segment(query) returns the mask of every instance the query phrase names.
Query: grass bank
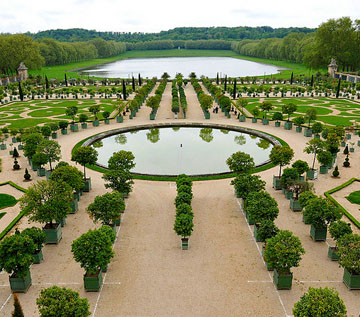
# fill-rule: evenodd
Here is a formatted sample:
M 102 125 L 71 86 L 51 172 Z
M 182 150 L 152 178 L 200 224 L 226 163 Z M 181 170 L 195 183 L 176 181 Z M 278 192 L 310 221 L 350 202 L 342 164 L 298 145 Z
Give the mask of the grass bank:
M 156 50 L 134 51 L 128 51 L 119 55 L 107 58 L 93 59 L 85 61 L 61 65 L 55 66 L 48 66 L 44 67 L 40 70 L 32 70 L 28 73 L 35 75 L 47 76 L 49 78 L 53 78 L 64 79 L 64 73 L 67 72 L 68 78 L 80 78 L 85 76 L 81 76 L 76 72 L 70 70 L 87 67 L 99 64 L 120 60 L 134 58 L 174 57 L 202 57 L 200 56 L 231 57 L 252 61 L 260 63 L 276 65 L 282 68 L 288 68 L 279 74 L 273 75 L 273 77 L 277 77 L 290 78 L 292 71 L 296 75 L 308 75 L 314 74 L 318 71 L 310 70 L 301 64 L 259 58 L 244 56 L 240 55 L 231 50 L 198 50 L 175 49 L 171 50 Z

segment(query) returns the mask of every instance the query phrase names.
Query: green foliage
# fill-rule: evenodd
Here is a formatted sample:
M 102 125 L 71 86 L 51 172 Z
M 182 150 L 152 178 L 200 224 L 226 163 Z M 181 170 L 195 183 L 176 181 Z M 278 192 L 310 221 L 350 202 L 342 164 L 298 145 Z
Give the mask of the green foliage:
M 226 161 L 227 164 L 230 170 L 236 173 L 250 173 L 251 171 L 255 166 L 254 160 L 253 159 L 249 154 L 242 152 L 238 151 L 240 152 L 233 153 Z
M 305 119 L 308 121 L 309 125 L 308 125 L 310 128 L 311 121 L 316 120 L 317 116 L 317 110 L 315 109 L 308 109 L 307 111 L 306 109 L 306 114 Z
M 267 240 L 266 248 L 264 253 L 264 257 L 266 262 L 273 267 L 280 273 L 289 273 L 292 266 L 293 267 L 298 267 L 302 256 L 305 252 L 302 246 L 299 238 L 293 235 L 293 233 L 287 230 L 280 230 L 277 235 Z
M 317 158 L 317 159 L 322 166 L 328 166 L 332 163 L 333 159 L 333 155 L 329 152 L 327 151 L 322 151 L 318 153 Z
M 133 179 L 133 177 L 130 172 L 122 169 L 110 169 L 104 173 L 102 178 L 108 183 L 105 184 L 105 188 L 110 188 L 121 193 L 128 194 L 132 191 L 132 185 L 134 184 Z
M 272 116 L 272 120 L 279 121 L 279 120 L 283 120 L 283 116 L 282 113 L 278 112 L 274 112 Z
M 293 103 L 290 103 L 282 105 L 282 112 L 283 114 L 287 114 L 288 115 L 288 119 L 287 121 L 291 120 L 290 119 L 290 115 L 297 111 L 297 106 Z M 296 123 L 294 124 L 299 125 L 304 124 L 302 123 L 298 124 Z
M 193 230 L 193 217 L 191 214 L 187 214 L 181 213 L 176 217 L 174 226 L 174 230 L 177 234 L 177 235 L 181 236 L 185 238 L 190 236 Z
M 191 205 L 192 197 L 193 196 L 185 192 L 179 192 L 175 199 L 175 205 L 177 208 L 180 204 L 185 203 Z
M 108 163 L 108 168 L 111 169 L 123 169 L 129 171 L 136 166 L 135 161 L 134 163 L 135 158 L 132 152 L 130 151 L 120 150 L 120 151 L 113 153 L 113 155 L 109 158 Z
M 345 235 L 348 234 L 352 233 L 351 225 L 350 224 L 340 220 L 334 222 L 333 221 L 329 227 L 329 232 L 332 238 L 336 241 L 338 240 Z
M 6 194 L 0 193 L 0 209 L 7 208 L 5 207 L 10 207 L 16 205 L 18 201 L 17 200 L 16 198 L 10 195 Z
M 120 217 L 121 213 L 125 210 L 125 204 L 121 194 L 116 191 L 110 193 L 106 193 L 100 196 L 96 196 L 93 202 L 89 205 L 87 209 L 89 212 L 95 223 L 100 220 L 104 225 L 114 224 L 116 220 Z
M 307 293 L 305 293 L 297 303 L 295 303 L 293 310 L 294 317 L 321 316 L 332 316 L 345 317 L 347 312 L 346 308 L 343 301 L 339 296 L 338 292 L 334 289 L 326 287 L 324 288 L 314 288 L 310 287 Z
M 265 190 L 266 181 L 261 180 L 261 176 L 257 175 L 245 174 L 238 174 L 235 179 L 231 181 L 231 185 L 234 185 L 235 190 L 238 196 L 244 199 L 246 199 L 250 192 L 257 192 Z
M 80 192 L 85 186 L 83 179 L 83 173 L 79 171 L 76 167 L 68 165 L 64 166 L 57 167 L 56 168 L 52 173 L 50 177 L 51 180 L 56 181 L 62 181 L 66 183 L 71 186 L 72 189 L 76 192 Z
M 40 296 L 36 299 L 36 303 L 38 307 L 41 317 L 51 317 L 55 316 L 60 317 L 70 317 L 68 316 L 85 317 L 91 315 L 89 309 L 90 307 L 87 298 L 80 298 L 79 293 L 65 287 L 61 288 L 56 285 L 42 290 L 41 289 Z
M 192 211 L 192 208 L 190 204 L 184 203 L 180 203 L 176 208 L 176 217 L 177 217 L 181 214 L 187 214 L 192 216 L 193 217 L 194 215 Z
M 110 112 L 108 111 L 104 111 L 102 114 L 104 119 L 108 119 L 110 115 Z
M 178 194 L 182 192 L 186 193 L 192 196 L 190 197 L 193 197 L 192 191 L 192 187 L 191 185 L 187 185 L 183 184 L 185 185 L 179 185 L 181 186 L 177 187 L 177 192 Z
M 325 147 L 327 151 L 331 152 L 333 154 L 339 152 L 340 144 L 340 137 L 335 133 L 329 132 L 327 135 L 325 143 Z
M 59 126 L 61 130 L 65 130 L 68 126 L 68 122 L 64 121 L 60 121 L 59 124 Z
M 310 200 L 318 197 L 311 191 L 305 191 L 299 195 L 299 202 L 302 207 L 306 207 L 306 206 Z
M 109 238 L 112 244 L 115 242 L 116 238 L 116 234 L 112 228 L 111 226 L 107 225 L 102 225 L 98 230 L 106 234 Z
M 58 142 L 52 140 L 48 140 L 44 139 L 38 145 L 36 149 L 36 153 L 40 153 L 46 157 L 46 161 L 49 162 L 50 168 L 51 171 L 52 169 L 52 164 L 50 163 L 54 162 L 59 161 L 61 157 L 61 150 L 60 146 Z
M 81 267 L 84 268 L 87 274 L 92 275 L 97 274 L 102 267 L 106 267 L 109 263 L 114 254 L 109 236 L 105 233 L 99 230 L 90 230 L 73 241 L 71 249 L 74 256 L 75 261 L 80 263 Z
M 69 202 L 73 200 L 72 188 L 67 184 L 63 182 L 57 182 L 50 180 L 49 181 L 43 180 L 36 183 L 28 188 L 27 192 L 20 198 L 20 206 L 22 211 L 29 217 L 30 221 L 36 221 L 42 223 L 51 223 L 59 219 L 63 219 L 71 210 Z
M 312 127 L 312 132 L 316 134 L 320 134 L 323 130 L 323 125 L 319 122 L 317 122 L 313 124 Z
M 100 106 L 98 105 L 94 105 L 89 107 L 89 112 L 90 112 L 95 116 L 95 120 L 99 119 L 97 117 L 97 115 L 100 111 Z
M 77 148 L 72 152 L 72 156 L 71 160 L 76 162 L 84 166 L 84 179 L 86 179 L 85 169 L 85 165 L 87 164 L 94 165 L 97 161 L 98 154 L 96 150 L 90 146 L 82 146 Z
M 42 248 L 45 242 L 45 233 L 40 228 L 34 227 L 30 227 L 32 228 L 27 228 L 22 231 L 21 233 L 22 235 L 26 235 L 31 238 L 34 243 L 36 248 L 34 253 L 35 253 L 39 252 Z
M 338 240 L 336 245 L 338 249 L 337 253 L 339 256 L 339 265 L 344 268 L 346 268 L 349 272 L 353 274 L 360 275 L 360 236 L 356 234 L 346 234 Z
M 275 145 L 272 149 L 270 154 L 269 157 L 273 164 L 277 165 L 279 164 L 280 165 L 279 178 L 281 175 L 281 170 L 282 166 L 289 164 L 294 155 L 294 151 L 288 146 Z
M 302 116 L 298 116 L 300 117 L 296 117 L 293 119 L 293 123 L 298 126 L 300 126 L 305 123 L 305 118 Z
M 41 134 L 46 137 L 49 137 L 51 134 L 51 128 L 49 126 L 45 125 L 46 126 L 42 126 L 41 129 Z
M 275 199 L 271 197 L 269 193 L 265 191 L 260 191 L 258 192 L 250 192 L 246 199 L 246 209 L 248 213 L 249 218 L 250 218 L 256 223 L 258 223 L 265 219 L 274 221 L 279 213 L 278 205 Z
M 301 175 L 308 171 L 309 169 L 309 167 L 307 162 L 300 160 L 295 161 L 292 165 L 292 167 L 296 169 L 299 175 Z
M 259 107 L 264 113 L 264 118 L 266 118 L 268 112 L 273 109 L 273 107 L 272 103 L 268 101 L 265 101 L 261 103 Z
M 35 253 L 36 247 L 33 241 L 30 237 L 26 235 L 22 235 L 18 233 L 4 238 L 0 244 L 0 270 L 5 270 L 9 274 L 13 275 L 13 277 L 24 278 L 27 274 L 33 261 L 33 254 Z
M 13 294 L 14 300 L 14 311 L 12 313 L 12 317 L 24 317 L 24 314 L 18 297 L 16 293 Z
M 176 179 L 176 183 L 177 187 L 180 187 L 182 185 L 192 186 L 192 181 L 190 177 L 184 174 L 179 174 L 181 175 L 178 175 Z
M 23 149 L 24 153 L 24 156 L 31 158 L 36 152 L 36 151 L 38 144 L 40 144 L 43 139 L 42 135 L 39 133 L 33 133 L 29 134 L 26 134 L 22 136 L 22 141 L 24 145 Z
M 323 150 L 325 146 L 325 142 L 319 139 L 315 138 L 314 138 L 305 144 L 307 144 L 303 151 L 308 154 L 314 154 L 312 169 L 314 169 L 316 155 Z
M 78 113 L 78 107 L 76 106 L 70 106 L 68 107 L 67 107 L 65 111 L 66 115 L 71 117 L 72 119 L 74 124 L 76 114 Z
M 257 234 L 260 241 L 265 241 L 270 238 L 271 238 L 276 235 L 279 231 L 279 230 L 272 220 L 267 219 L 263 219 L 259 224 L 259 226 L 257 230 Z
M 338 166 L 335 166 L 335 168 L 333 172 L 332 171 L 332 175 L 335 177 L 338 177 L 339 175 Z
M 87 115 L 83 113 L 82 112 L 79 116 L 79 122 L 84 123 L 88 120 L 88 115 Z
M 36 166 L 40 166 L 40 167 L 48 162 L 47 156 L 43 153 L 37 152 L 32 157 L 32 163 Z
M 354 204 L 360 204 L 360 191 L 355 191 L 351 193 L 350 194 L 350 195 L 346 197 L 345 198 L 349 201 Z
M 200 105 L 203 110 L 206 111 L 207 111 L 212 107 L 214 100 L 212 96 L 204 94 L 202 94 L 199 101 L 200 101 Z
M 295 181 L 299 179 L 299 177 L 298 170 L 295 168 L 285 168 L 282 175 L 280 179 L 280 183 L 282 187 L 288 189 L 289 186 Z
M 305 209 L 303 213 L 307 220 L 316 228 L 322 228 L 331 223 L 338 220 L 342 217 L 342 213 L 339 208 L 332 204 L 328 199 L 320 197 L 315 198 L 311 199 L 306 203 Z

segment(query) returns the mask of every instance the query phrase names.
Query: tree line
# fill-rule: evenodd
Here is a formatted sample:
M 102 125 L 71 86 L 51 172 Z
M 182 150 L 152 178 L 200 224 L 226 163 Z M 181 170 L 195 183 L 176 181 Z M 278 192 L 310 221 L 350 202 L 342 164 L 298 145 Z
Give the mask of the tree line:
M 122 42 L 137 42 L 161 40 L 211 40 L 215 39 L 228 40 L 257 39 L 268 38 L 282 38 L 291 33 L 311 33 L 317 29 L 301 27 L 275 28 L 267 26 L 254 27 L 240 26 L 238 27 L 180 27 L 156 33 L 128 32 L 100 32 L 93 30 L 88 30 L 79 28 L 48 30 L 35 33 L 26 33 L 35 39 L 52 38 L 61 41 L 87 41 L 97 38 L 101 38 L 105 40 L 112 40 Z
M 231 42 L 224 40 L 190 40 L 186 41 L 182 40 L 159 40 L 157 41 L 152 41 L 132 43 L 126 43 L 127 50 L 151 50 L 174 49 L 180 48 L 184 49 L 193 49 L 226 50 L 231 50 Z

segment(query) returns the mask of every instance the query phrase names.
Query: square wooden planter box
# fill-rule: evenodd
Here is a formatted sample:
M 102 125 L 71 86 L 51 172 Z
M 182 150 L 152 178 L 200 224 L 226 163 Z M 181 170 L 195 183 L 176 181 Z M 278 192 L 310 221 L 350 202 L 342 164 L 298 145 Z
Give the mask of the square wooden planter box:
M 336 247 L 333 247 L 329 246 L 328 249 L 328 256 L 331 260 L 332 261 L 338 261 L 339 259 L 339 257 L 336 251 Z
M 30 271 L 28 271 L 27 275 L 25 278 L 9 277 L 10 287 L 12 292 L 15 293 L 26 293 L 32 283 Z
M 43 227 L 43 229 L 42 229 L 45 234 L 45 244 L 58 244 L 60 241 L 62 237 L 62 232 L 60 223 L 57 223 L 57 224 L 56 228 L 47 228 Z
M 312 129 L 310 128 L 305 128 L 304 132 L 304 136 L 307 137 L 311 137 L 312 135 Z
M 302 131 L 302 127 L 301 126 L 297 126 L 296 128 L 296 132 L 299 133 L 303 132 Z
M 293 275 L 291 271 L 289 274 L 279 274 L 277 270 L 276 269 L 274 270 L 273 281 L 276 286 L 276 287 L 278 290 L 291 289 L 292 285 L 292 281 Z
M 102 277 L 102 273 L 100 269 L 98 273 L 96 276 L 88 276 L 85 274 L 83 278 L 84 283 L 84 287 L 86 291 L 91 292 L 95 292 L 99 291 L 102 285 L 103 280 Z
M 252 123 L 257 123 L 257 118 L 252 118 Z
M 246 116 L 242 115 L 239 116 L 239 121 L 242 122 L 246 122 Z
M 67 135 L 68 132 L 67 129 L 62 129 L 61 132 L 62 135 Z
M 328 166 L 320 166 L 320 174 L 327 174 L 328 172 L 328 168 L 329 170 Z
M 284 127 L 285 130 L 292 130 L 292 122 L 287 122 L 289 121 L 285 122 Z
M 291 210 L 295 212 L 299 212 L 302 211 L 303 208 L 302 207 L 300 204 L 299 200 L 295 200 L 294 198 L 290 198 L 290 206 Z
M 327 232 L 327 227 L 317 228 L 313 225 L 311 223 L 310 234 L 310 235 L 314 241 L 324 241 L 326 240 Z
M 188 250 L 189 246 L 189 239 L 187 238 L 182 238 L 181 240 L 181 244 L 182 250 Z
M 265 125 L 269 125 L 269 119 L 262 119 L 262 124 Z
M 85 181 L 84 179 L 85 187 L 83 191 L 85 192 L 89 192 L 91 189 L 91 178 L 86 178 Z
M 275 122 L 275 127 L 280 127 L 281 123 L 282 122 L 277 122 L 279 121 Z
M 78 210 L 78 201 L 76 197 L 75 199 L 70 202 L 71 211 L 70 214 L 75 214 Z
M 121 116 L 117 116 L 116 119 L 117 124 L 118 123 L 122 123 L 123 121 L 123 117 Z M 151 117 L 150 118 L 151 120 Z
M 83 129 L 87 129 L 87 123 L 81 123 L 81 128 Z
M 40 264 L 43 259 L 43 253 L 41 249 L 38 253 L 33 254 L 33 263 L 36 264 Z
M 345 268 L 344 267 L 343 281 L 346 286 L 351 290 L 356 290 L 360 289 L 360 275 L 355 275 L 351 273 Z
M 275 190 L 279 190 L 282 189 L 281 186 L 280 182 L 280 178 L 279 176 L 275 176 L 274 174 L 273 179 L 273 186 L 272 186 Z

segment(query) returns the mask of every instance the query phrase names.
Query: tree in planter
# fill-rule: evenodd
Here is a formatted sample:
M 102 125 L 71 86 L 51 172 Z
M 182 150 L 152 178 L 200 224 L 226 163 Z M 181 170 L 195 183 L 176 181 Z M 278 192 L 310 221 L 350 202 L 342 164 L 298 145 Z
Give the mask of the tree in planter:
M 29 133 L 31 134 L 27 134 L 23 135 L 22 140 L 22 141 L 24 144 L 23 150 L 25 156 L 31 159 L 32 157 L 36 152 L 37 145 L 41 143 L 43 140 L 43 138 L 41 134 L 37 133 Z
M 259 116 L 260 112 L 260 111 L 256 106 L 252 111 L 252 113 L 255 119 L 256 118 Z
M 49 137 L 51 134 L 51 128 L 48 126 L 42 126 L 41 129 L 41 134 L 45 137 Z
M 63 182 L 59 182 L 43 180 L 36 183 L 27 189 L 27 191 L 20 199 L 20 206 L 25 215 L 29 216 L 29 220 L 42 223 L 45 223 L 45 227 L 50 229 L 58 227 L 54 224 L 59 220 L 65 218 L 67 214 L 71 211 L 69 203 L 73 200 L 72 189 L 69 185 Z
M 50 177 L 51 180 L 56 181 L 61 181 L 66 183 L 71 186 L 74 192 L 79 192 L 84 189 L 85 186 L 83 180 L 83 173 L 76 168 L 76 167 L 68 165 L 64 166 L 56 167 L 54 171 L 52 173 Z
M 279 174 L 278 178 L 282 177 L 281 176 L 281 171 L 282 167 L 290 163 L 290 162 L 294 155 L 294 151 L 288 146 L 275 145 L 272 149 L 269 157 L 272 162 L 276 165 L 280 164 Z
M 105 188 L 110 188 L 121 193 L 122 195 L 126 197 L 132 190 L 132 185 L 134 184 L 133 179 L 133 177 L 129 171 L 122 169 L 111 169 L 107 171 L 106 171 L 103 176 L 102 178 L 109 183 L 105 184 Z
M 177 218 L 180 214 L 184 214 L 191 215 L 193 217 L 194 215 L 192 211 L 192 206 L 186 203 L 180 203 L 176 208 L 176 216 Z
M 181 174 L 179 175 L 178 175 L 176 179 L 176 183 L 177 187 L 180 187 L 182 185 L 192 186 L 192 181 L 190 177 L 185 174 Z
M 66 115 L 71 117 L 72 119 L 72 124 L 74 124 L 76 115 L 78 112 L 78 107 L 76 106 L 68 106 L 65 111 Z
M 98 153 L 97 152 L 93 147 L 89 146 L 81 146 L 79 147 L 73 151 L 71 160 L 76 162 L 80 164 L 84 167 L 84 180 L 86 180 L 86 164 L 93 165 L 97 162 Z
M 75 261 L 80 263 L 81 267 L 85 269 L 85 274 L 84 279 L 85 289 L 89 291 L 98 291 L 102 284 L 101 268 L 106 267 L 109 263 L 114 254 L 109 236 L 105 233 L 99 230 L 89 230 L 87 233 L 83 234 L 78 238 L 72 242 L 71 250 L 73 254 Z M 96 285 L 89 285 L 89 280 L 96 279 L 92 282 Z
M 247 196 L 248 196 L 250 192 L 256 192 L 265 190 L 265 188 L 266 182 L 262 180 L 261 179 L 259 175 L 246 174 L 238 174 L 235 179 L 231 181 L 231 185 L 234 185 L 235 192 L 237 196 L 245 200 Z
M 294 103 L 288 103 L 290 104 L 286 104 L 282 105 L 282 112 L 283 114 L 287 114 L 288 116 L 287 120 L 289 123 L 290 119 L 290 115 L 294 113 L 295 111 L 296 113 L 297 107 Z M 300 125 L 303 124 L 302 122 Z
M 33 253 L 34 259 L 34 263 L 40 263 L 43 257 L 42 254 L 42 249 L 44 245 L 46 238 L 46 237 L 43 231 L 39 228 L 35 227 L 30 227 L 32 228 L 27 228 L 21 232 L 22 235 L 26 235 L 30 237 L 34 243 L 36 248 L 34 254 Z
M 335 154 L 339 152 L 340 146 L 340 137 L 335 133 L 328 133 L 326 138 L 325 145 L 326 150 L 333 154 Z
M 88 115 L 84 113 L 81 113 L 79 116 L 79 122 L 82 123 L 86 123 L 86 122 L 88 119 Z
M 108 111 L 104 111 L 102 114 L 102 115 L 105 120 L 109 120 L 108 119 L 110 116 L 110 112 Z
M 236 105 L 239 107 L 241 107 L 241 113 L 243 116 L 244 112 L 244 108 L 246 108 L 248 104 L 248 100 L 244 98 L 240 98 L 236 101 Z
M 59 143 L 55 141 L 51 140 L 43 140 L 37 147 L 36 149 L 37 153 L 40 153 L 46 156 L 48 162 L 50 167 L 50 171 L 52 171 L 52 164 L 50 163 L 54 162 L 59 161 L 61 157 L 61 151 Z
M 265 101 L 261 103 L 259 107 L 263 113 L 263 118 L 265 119 L 267 118 L 267 114 L 271 109 L 272 111 L 273 107 L 272 103 L 268 101 Z
M 68 126 L 68 122 L 64 121 L 60 121 L 59 124 L 60 129 L 62 130 L 66 130 Z
M 121 151 L 116 152 L 109 158 L 108 163 L 108 168 L 111 169 L 123 169 L 127 171 L 129 171 L 136 166 L 135 161 L 134 163 L 135 158 L 132 152 L 130 151 L 121 150 Z
M 360 282 L 359 284 L 360 276 L 360 236 L 356 234 L 346 234 L 337 241 L 336 245 L 338 249 L 337 254 L 339 258 L 339 265 L 344 268 L 343 280 L 346 285 L 349 289 L 360 289 Z
M 271 197 L 269 193 L 265 191 L 261 191 L 257 192 L 250 192 L 246 199 L 246 209 L 249 221 L 249 223 L 258 223 L 265 219 L 274 221 L 277 217 L 279 213 L 278 205 L 275 199 Z
M 323 130 L 323 125 L 319 122 L 315 122 L 312 126 L 312 132 L 317 136 L 321 135 L 320 134 Z
M 95 121 L 98 120 L 97 115 L 100 111 L 100 106 L 98 105 L 94 105 L 89 107 L 89 112 L 90 112 L 94 115 L 95 119 Z
M 294 317 L 313 316 L 333 316 L 346 317 L 347 311 L 343 301 L 336 290 L 327 287 L 323 288 L 314 288 L 310 287 L 308 292 L 304 294 L 298 302 L 294 306 L 293 311 Z
M 192 198 L 193 196 L 192 191 L 192 187 L 188 185 L 182 185 L 178 187 L 177 188 L 177 192 L 178 194 L 183 192 L 189 194 Z
M 16 234 L 6 237 L 1 241 L 0 246 L 0 270 L 5 270 L 10 276 L 10 284 L 12 291 L 21 291 L 26 292 L 31 283 L 30 271 L 30 267 L 33 262 L 33 255 L 35 252 L 36 247 L 34 242 L 29 236 L 16 233 Z M 13 283 L 14 279 L 22 279 L 23 285 L 20 287 Z
M 158 109 L 160 105 L 160 98 L 162 98 L 158 95 L 154 96 L 150 96 L 146 101 L 146 106 L 150 107 L 152 110 L 153 113 L 156 109 Z
M 322 151 L 318 153 L 317 158 L 317 159 L 321 165 L 321 167 L 325 167 L 327 173 L 328 165 L 329 167 L 333 160 L 333 157 L 331 153 L 327 151 Z
M 306 207 L 306 206 L 310 200 L 318 197 L 310 190 L 302 192 L 299 196 L 299 201 L 302 207 Z
M 308 127 L 309 129 L 311 125 L 311 121 L 312 121 L 316 120 L 317 116 L 317 110 L 315 109 L 309 109 L 306 111 L 306 115 L 305 117 L 308 122 Z
M 255 166 L 254 160 L 253 159 L 249 154 L 242 152 L 238 151 L 240 152 L 233 153 L 226 161 L 227 165 L 228 165 L 229 169 L 235 173 L 250 173 L 251 171 Z
M 192 197 L 193 196 L 185 192 L 181 192 L 176 196 L 175 201 L 175 205 L 177 208 L 180 204 L 185 203 L 191 205 Z
M 294 124 L 299 127 L 305 123 L 305 118 L 302 116 L 301 116 L 294 118 L 293 121 Z
M 204 94 L 202 94 L 199 101 L 200 101 L 200 105 L 202 109 L 204 112 L 208 112 L 211 107 L 212 107 L 214 100 L 212 96 Z
M 340 220 L 334 222 L 333 221 L 329 227 L 329 231 L 330 235 L 333 239 L 336 242 L 344 236 L 352 233 L 351 225 L 350 224 Z M 329 257 L 333 260 L 338 260 L 337 249 L 337 247 L 330 247 L 329 245 L 329 251 L 328 253 Z
M 266 240 L 271 238 L 276 235 L 279 231 L 279 230 L 272 220 L 266 219 L 264 219 L 258 224 L 256 237 L 258 242 L 266 242 Z
M 191 234 L 193 230 L 193 216 L 190 214 L 180 214 L 175 218 L 174 229 L 177 235 L 181 236 L 184 240 L 191 236 Z
M 292 164 L 292 168 L 295 168 L 297 171 L 299 176 L 303 175 L 303 174 L 309 170 L 309 167 L 307 162 L 301 160 L 297 160 Z
M 284 189 L 289 190 L 289 187 L 293 182 L 298 180 L 299 178 L 298 170 L 295 168 L 285 168 L 282 175 L 280 179 L 280 184 Z
M 48 317 L 52 316 L 65 317 L 71 316 L 84 317 L 91 315 L 89 309 L 90 307 L 87 298 L 80 298 L 79 293 L 65 287 L 61 288 L 57 286 L 53 286 L 45 289 L 42 289 L 39 296 L 36 301 L 37 306 L 42 317 Z
M 272 120 L 276 121 L 277 123 L 282 120 L 283 120 L 283 116 L 282 113 L 278 112 L 274 112 L 272 116 Z
M 110 193 L 106 193 L 100 196 L 96 196 L 93 202 L 89 205 L 87 209 L 94 221 L 94 223 L 101 221 L 103 225 L 115 225 L 116 220 L 120 218 L 121 214 L 125 209 L 125 204 L 121 194 L 116 191 Z
M 302 246 L 299 238 L 293 235 L 293 233 L 287 230 L 280 230 L 277 235 L 267 240 L 267 245 L 264 254 L 264 258 L 267 263 L 274 268 L 274 282 L 278 289 L 290 289 L 292 284 L 292 278 L 291 267 L 298 267 L 302 256 L 305 252 Z
M 323 150 L 325 145 L 324 141 L 314 138 L 307 142 L 307 147 L 305 147 L 304 152 L 308 154 L 314 154 L 313 162 L 312 166 L 312 170 L 314 170 L 316 155 Z
M 311 237 L 316 241 L 324 241 L 326 238 L 326 231 L 327 225 L 329 225 L 333 222 L 338 220 L 342 217 L 342 213 L 340 209 L 334 205 L 327 199 L 321 197 L 317 197 L 310 200 L 306 204 L 304 212 L 304 216 L 308 221 L 311 225 Z
M 59 124 L 55 122 L 51 122 L 49 125 L 50 129 L 51 129 L 52 133 L 56 133 L 59 128 Z
M 32 157 L 32 162 L 34 165 L 39 167 L 39 169 L 42 169 L 42 166 L 48 162 L 48 158 L 47 157 L 44 153 L 38 152 L 36 152 Z M 46 174 L 39 174 L 37 175 L 43 176 Z M 43 170 L 44 172 L 46 171 L 44 170 Z

